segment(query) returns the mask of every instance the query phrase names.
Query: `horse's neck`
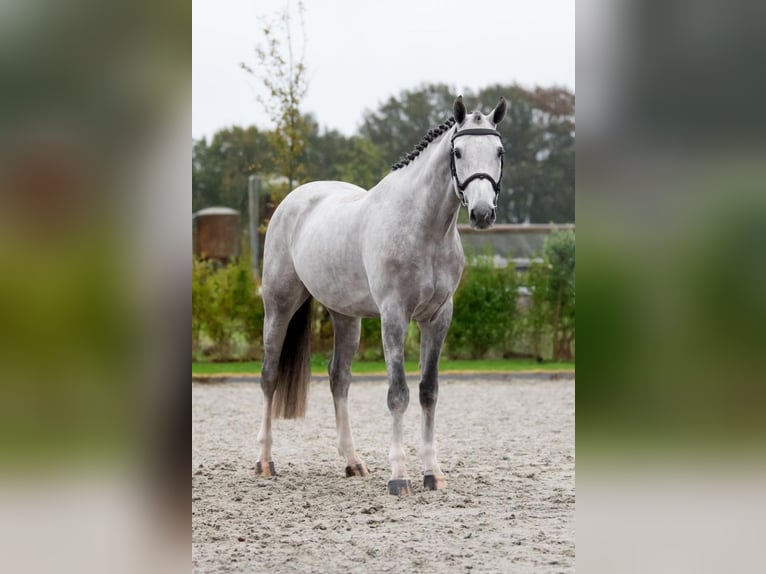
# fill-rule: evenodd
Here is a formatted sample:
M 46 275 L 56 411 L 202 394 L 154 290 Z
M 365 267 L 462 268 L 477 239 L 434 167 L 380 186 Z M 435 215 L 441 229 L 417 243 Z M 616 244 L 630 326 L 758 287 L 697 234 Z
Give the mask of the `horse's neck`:
M 418 223 L 411 228 L 420 229 L 428 233 L 434 232 L 438 235 L 445 235 L 456 227 L 460 203 L 452 188 L 449 154 L 449 137 L 450 131 L 430 144 L 417 159 L 407 166 L 392 173 L 379 184 L 381 194 L 387 195 L 389 200 L 401 206 L 406 212 L 405 217 L 412 223 Z

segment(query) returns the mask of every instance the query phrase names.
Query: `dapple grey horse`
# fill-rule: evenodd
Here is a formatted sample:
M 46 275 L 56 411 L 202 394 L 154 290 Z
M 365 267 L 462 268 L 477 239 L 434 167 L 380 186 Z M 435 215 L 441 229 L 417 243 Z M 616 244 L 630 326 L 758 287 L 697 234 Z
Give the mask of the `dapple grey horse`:
M 329 310 L 334 325 L 334 349 L 329 371 L 341 456 L 346 457 L 346 476 L 367 476 L 368 470 L 356 452 L 350 425 L 347 401 L 352 360 L 359 345 L 361 317 L 381 317 L 383 345 L 389 385 L 387 401 L 393 420 L 393 439 L 388 457 L 393 471 L 387 487 L 391 494 L 411 494 L 412 489 L 406 466 L 402 432 L 403 415 L 409 403 L 409 391 L 405 377 L 403 348 L 409 321 L 417 320 L 421 333 L 419 400 L 422 408 L 422 457 L 425 487 L 432 490 L 446 488 L 446 481 L 437 461 L 434 439 L 434 421 L 438 390 L 438 361 L 453 312 L 452 300 L 464 267 L 464 255 L 456 224 L 461 204 L 467 207 L 472 226 L 483 229 L 494 224 L 503 165 L 503 146 L 496 125 L 504 118 L 507 104 L 503 98 L 489 114 L 468 113 L 461 97 L 456 98 L 452 117 L 427 133 L 415 149 L 392 167 L 392 171 L 369 191 L 348 183 L 324 180 L 299 186 L 282 201 L 271 219 L 265 239 L 262 292 L 265 309 L 264 352 L 261 383 L 264 399 L 256 474 L 269 477 L 276 473 L 272 457 L 272 417 L 296 418 L 304 415 L 310 375 L 310 302 L 312 297 Z

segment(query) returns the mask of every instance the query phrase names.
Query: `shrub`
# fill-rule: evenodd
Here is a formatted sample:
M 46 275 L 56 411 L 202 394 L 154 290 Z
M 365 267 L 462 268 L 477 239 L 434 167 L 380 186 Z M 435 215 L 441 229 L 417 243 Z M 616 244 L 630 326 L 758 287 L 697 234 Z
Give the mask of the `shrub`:
M 567 230 L 555 230 L 545 240 L 543 250 L 543 261 L 533 263 L 524 279 L 530 291 L 530 305 L 523 322 L 523 331 L 535 356 L 551 356 L 556 360 L 572 360 L 574 356 L 575 326 L 575 239 L 574 232 Z M 546 338 L 550 340 L 552 349 L 550 355 L 543 350 L 543 343 Z
M 196 258 L 193 260 L 192 277 L 192 349 L 193 353 L 200 348 L 200 337 L 209 317 L 212 297 L 211 292 L 211 285 L 208 279 L 212 269 L 209 263 Z
M 198 351 L 201 346 L 201 337 L 203 333 L 212 341 L 212 354 L 221 359 L 232 358 L 236 334 L 243 334 L 250 344 L 247 354 L 252 355 L 252 349 L 261 347 L 263 316 L 263 304 L 256 292 L 257 287 L 246 259 L 242 258 L 225 267 L 216 267 L 212 262 L 195 259 L 193 263 L 192 284 L 192 352 Z
M 509 356 L 513 350 L 531 351 L 535 356 L 565 360 L 574 359 L 575 325 L 575 240 L 573 232 L 559 230 L 550 234 L 544 244 L 542 262 L 533 262 L 523 279 L 530 293 L 525 312 L 519 312 L 517 307 L 519 282 L 514 267 L 495 268 L 490 257 L 472 257 L 454 297 L 453 321 L 447 336 L 445 353 L 454 358 L 482 358 L 488 356 Z M 209 345 L 208 353 L 218 360 L 243 358 L 258 359 L 262 357 L 263 304 L 247 258 L 243 257 L 227 266 L 219 268 L 206 261 L 194 260 L 192 275 L 192 356 L 201 352 L 203 339 Z M 312 317 L 312 345 L 316 361 L 328 359 L 332 351 L 332 326 L 328 311 L 315 302 Z M 383 360 L 380 319 L 363 319 L 358 357 L 367 360 Z M 408 326 L 404 355 L 411 360 L 419 358 L 419 331 L 414 322 Z
M 553 358 L 557 360 L 573 360 L 573 346 L 575 336 L 575 239 L 574 232 L 567 230 L 555 230 L 545 240 L 543 251 L 544 260 L 548 263 L 550 271 L 547 292 L 548 305 L 550 306 L 550 323 L 553 336 Z
M 499 354 L 503 354 L 512 346 L 514 335 L 514 327 L 517 315 L 516 304 L 518 287 L 513 267 L 495 268 L 487 258 L 473 258 L 466 270 L 454 298 L 453 322 L 447 336 L 447 345 L 449 354 L 456 357 L 477 358 L 484 357 L 490 350 L 494 350 Z
M 362 318 L 361 329 L 360 346 L 358 356 L 365 360 L 377 361 L 384 359 L 382 344 L 381 319 L 377 318 Z

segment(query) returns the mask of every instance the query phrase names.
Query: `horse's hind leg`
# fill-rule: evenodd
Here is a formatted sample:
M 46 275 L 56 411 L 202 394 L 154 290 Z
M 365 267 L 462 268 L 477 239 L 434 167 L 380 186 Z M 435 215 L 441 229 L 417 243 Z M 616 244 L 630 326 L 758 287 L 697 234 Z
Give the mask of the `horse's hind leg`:
M 290 321 L 295 313 L 310 295 L 296 275 L 289 277 L 285 274 L 281 274 L 278 288 L 272 293 L 271 286 L 264 271 L 263 293 L 264 309 L 264 329 L 263 333 L 264 351 L 261 378 L 261 387 L 263 394 L 263 416 L 258 437 L 260 452 L 255 469 L 257 475 L 268 477 L 275 475 L 275 468 L 272 458 L 272 431 L 273 399 L 277 381 L 280 357 Z
M 434 438 L 435 411 L 438 395 L 438 364 L 441 351 L 452 317 L 452 304 L 451 299 L 431 321 L 425 321 L 418 323 L 421 330 L 421 351 L 420 358 L 421 380 L 419 388 L 419 397 L 422 410 L 421 425 L 422 438 L 421 455 L 424 467 L 424 487 L 431 490 L 438 490 L 446 488 L 447 484 L 436 458 L 436 450 Z
M 351 379 L 351 364 L 359 344 L 361 325 L 361 319 L 346 316 L 331 312 L 334 329 L 334 344 L 333 357 L 329 366 L 330 383 L 334 403 L 336 423 L 338 434 L 338 448 L 340 455 L 346 459 L 346 476 L 368 476 L 368 470 L 356 453 L 351 430 L 348 408 L 348 391 Z

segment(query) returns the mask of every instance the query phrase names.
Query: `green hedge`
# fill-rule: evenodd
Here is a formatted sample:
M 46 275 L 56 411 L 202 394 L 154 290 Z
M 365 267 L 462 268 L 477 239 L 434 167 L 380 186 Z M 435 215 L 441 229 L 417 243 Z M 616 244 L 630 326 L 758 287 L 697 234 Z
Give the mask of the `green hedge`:
M 454 298 L 453 320 L 443 353 L 450 358 L 467 359 L 531 356 L 543 359 L 573 360 L 575 339 L 575 241 L 573 232 L 559 230 L 550 234 L 544 244 L 542 261 L 533 263 L 526 273 L 520 274 L 512 267 L 495 268 L 488 257 L 471 257 Z M 262 352 L 263 305 L 259 295 L 259 285 L 253 277 L 247 259 L 243 259 L 221 268 L 195 259 L 192 278 L 192 354 L 194 360 L 260 360 Z M 312 318 L 312 344 L 315 362 L 326 362 L 332 351 L 332 324 L 328 311 L 315 303 Z M 363 319 L 358 359 L 379 360 L 383 357 L 379 319 Z M 411 360 L 419 357 L 419 331 L 413 322 L 408 330 L 404 354 Z
M 211 262 L 194 259 L 192 276 L 192 359 L 210 358 L 215 360 L 260 359 L 262 352 L 263 304 L 258 292 L 258 285 L 245 258 L 220 268 Z

